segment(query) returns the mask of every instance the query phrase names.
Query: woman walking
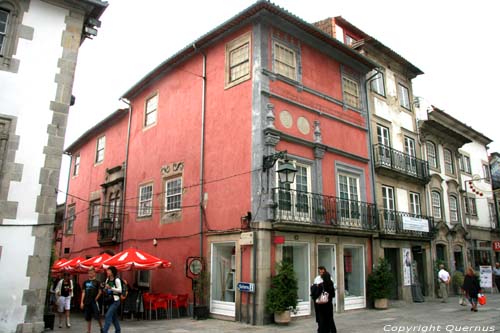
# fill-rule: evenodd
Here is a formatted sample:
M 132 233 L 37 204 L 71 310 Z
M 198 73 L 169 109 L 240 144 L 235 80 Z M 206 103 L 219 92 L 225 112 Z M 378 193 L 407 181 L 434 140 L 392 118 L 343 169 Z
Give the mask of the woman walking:
M 318 289 L 320 293 L 327 292 L 328 294 L 328 302 L 321 304 L 317 304 L 318 316 L 318 333 L 336 333 L 336 328 L 333 316 L 333 306 L 332 301 L 335 296 L 335 289 L 329 273 L 325 270 L 320 274 L 323 282 L 318 285 Z
M 65 314 L 66 320 L 66 325 L 69 329 L 71 327 L 70 318 L 70 313 L 71 299 L 73 296 L 73 282 L 70 278 L 69 273 L 64 273 L 62 278 L 58 283 L 55 290 L 55 294 L 57 298 L 57 304 L 59 316 L 59 328 L 63 327 L 62 326 L 63 314 Z
M 108 331 L 112 322 L 115 329 L 115 333 L 120 333 L 121 331 L 120 325 L 118 319 L 117 311 L 120 306 L 120 296 L 122 292 L 121 280 L 117 276 L 117 270 L 115 266 L 111 266 L 106 270 L 107 274 L 107 278 L 105 282 L 104 293 L 106 295 L 112 295 L 112 302 L 109 306 L 105 315 L 105 321 L 104 326 L 102 330 L 104 333 L 108 333 Z
M 471 311 L 477 312 L 478 294 L 481 290 L 478 278 L 475 274 L 473 268 L 469 266 L 467 269 L 462 288 L 465 292 L 468 299 L 471 304 Z

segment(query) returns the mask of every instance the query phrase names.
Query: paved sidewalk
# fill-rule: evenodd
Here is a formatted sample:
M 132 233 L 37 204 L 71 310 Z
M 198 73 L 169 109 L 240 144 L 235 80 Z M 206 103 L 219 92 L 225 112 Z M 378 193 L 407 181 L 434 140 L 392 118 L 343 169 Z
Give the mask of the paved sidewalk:
M 379 310 L 367 309 L 351 311 L 335 315 L 338 332 L 347 333 L 410 332 L 500 332 L 500 294 L 487 294 L 488 304 L 479 308 L 477 313 L 471 312 L 469 306 L 459 306 L 457 297 L 450 297 L 447 303 L 442 303 L 438 300 L 408 304 L 401 302 L 393 302 L 388 310 Z M 269 325 L 265 326 L 254 326 L 241 323 L 211 319 L 197 321 L 190 318 L 185 318 L 169 320 L 135 321 L 129 320 L 121 321 L 122 333 L 154 333 L 158 332 L 173 333 L 185 333 L 196 332 L 211 333 L 262 332 L 279 333 L 292 332 L 297 333 L 316 332 L 316 324 L 313 317 L 293 320 L 288 326 Z M 72 314 L 72 328 L 55 328 L 54 332 L 70 333 L 75 332 L 86 333 L 86 324 L 82 314 Z M 97 323 L 93 322 L 93 333 L 99 332 Z M 109 332 L 115 332 L 112 327 Z M 56 327 L 58 322 L 56 317 Z

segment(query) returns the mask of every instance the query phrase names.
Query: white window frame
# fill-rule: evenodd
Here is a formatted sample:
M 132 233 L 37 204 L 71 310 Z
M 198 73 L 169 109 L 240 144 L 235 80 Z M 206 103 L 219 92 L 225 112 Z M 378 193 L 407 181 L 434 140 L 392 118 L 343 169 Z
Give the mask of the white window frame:
M 174 177 L 166 179 L 164 183 L 165 184 L 164 201 L 164 210 L 165 212 L 169 212 L 180 211 L 182 208 L 182 178 L 183 177 L 179 176 L 178 177 Z M 171 184 L 175 182 L 180 182 L 180 186 L 179 187 L 176 191 L 175 193 L 169 193 L 169 188 L 168 190 L 169 184 Z M 177 203 L 173 208 L 169 208 L 169 198 L 179 197 L 178 205 Z
M 306 220 L 310 220 L 313 213 L 312 210 L 312 198 L 311 165 L 306 164 L 298 162 L 294 162 L 297 172 L 293 183 L 289 184 L 284 184 L 279 182 L 279 177 L 276 177 L 276 186 L 281 189 L 278 195 L 282 195 L 284 194 L 286 199 L 286 193 L 281 193 L 288 190 L 293 192 L 290 196 L 290 209 L 284 209 L 283 206 L 280 209 L 284 211 L 288 211 L 292 212 L 292 216 L 296 216 Z M 307 188 L 305 191 L 302 189 L 297 189 L 297 180 L 300 172 L 305 169 L 306 184 Z M 299 194 L 303 199 L 307 200 L 307 211 L 300 209 L 297 204 L 298 204 Z M 275 168 L 277 172 L 277 170 L 280 164 L 281 164 L 285 161 L 281 160 L 275 164 Z M 295 200 L 292 199 L 295 195 Z
M 489 183 L 490 181 L 490 169 L 488 164 L 484 163 L 482 165 L 484 181 Z
M 1 8 L 0 7 L 0 11 L 6 13 L 6 17 L 5 22 L 2 22 L 5 24 L 5 28 L 2 32 L 0 29 L 0 43 L 1 41 L 0 48 L 0 55 L 4 56 L 4 53 L 8 39 L 7 35 L 10 23 L 10 19 L 11 13 L 7 9 Z
M 90 231 L 97 230 L 99 226 L 100 214 L 100 209 L 101 205 L 99 200 L 95 200 L 90 202 L 89 219 L 89 229 Z
M 465 203 L 466 215 L 473 216 L 477 216 L 477 211 L 476 198 L 474 197 L 465 197 Z
M 382 197 L 384 210 L 395 211 L 396 209 L 395 203 L 394 188 L 390 186 L 382 185 Z
M 75 155 L 74 161 L 73 172 L 73 176 L 78 176 L 79 172 L 81 158 L 79 153 Z
M 450 222 L 453 223 L 458 223 L 459 221 L 458 200 L 457 196 L 453 195 L 450 195 L 449 198 L 450 219 Z M 452 203 L 453 201 L 453 205 Z
M 439 167 L 439 163 L 437 153 L 437 148 L 435 144 L 431 141 L 427 141 L 426 144 L 427 155 L 427 159 L 429 163 L 429 166 L 436 169 Z M 432 147 L 432 155 L 431 153 L 431 149 L 428 148 L 431 147 Z
M 488 202 L 488 203 L 489 216 L 490 222 L 494 224 L 496 221 L 496 215 L 495 206 L 494 202 Z
M 361 212 L 360 211 L 361 208 L 358 203 L 361 201 L 360 190 L 360 178 L 358 175 L 354 175 L 341 172 L 338 175 L 337 182 L 338 180 L 338 187 L 339 199 L 341 203 L 341 213 L 342 218 L 345 218 L 353 220 L 359 220 Z M 341 193 L 341 177 L 345 177 L 347 181 L 347 192 L 348 198 L 341 198 L 342 191 Z M 348 200 L 347 211 L 349 216 L 342 216 L 345 211 L 345 205 L 342 205 L 343 200 Z M 357 193 L 351 193 L 351 183 L 353 179 L 356 183 L 355 185 Z M 354 200 L 353 195 L 357 196 Z M 353 209 L 354 206 L 357 209 Z
M 359 109 L 361 106 L 359 85 L 357 81 L 343 74 L 342 78 L 342 82 L 344 98 L 344 102 L 345 104 L 354 108 Z M 349 97 L 356 101 L 354 105 L 348 100 L 350 99 L 346 97 Z M 347 89 L 350 85 L 354 85 L 354 91 L 350 90 L 352 89 Z
M 453 175 L 455 174 L 455 169 L 453 161 L 453 154 L 450 149 L 445 148 L 443 151 L 444 156 L 444 160 L 445 172 L 446 173 Z
M 410 213 L 417 216 L 421 216 L 421 205 L 420 194 L 415 192 L 409 192 L 410 200 L 409 205 L 410 203 Z
M 431 190 L 431 203 L 432 207 L 433 217 L 438 219 L 442 219 L 442 214 L 441 193 L 437 191 L 433 190 L 432 192 Z M 436 198 L 435 196 L 436 194 Z
M 284 45 L 284 44 L 274 40 L 273 47 L 273 64 L 274 72 L 281 75 L 293 80 L 297 80 L 297 52 L 293 49 Z M 278 58 L 278 54 L 282 54 L 277 51 L 281 48 L 283 51 L 291 53 L 292 56 L 291 63 L 286 63 L 287 59 Z M 288 71 L 285 72 L 281 67 L 288 68 Z
M 95 164 L 103 162 L 105 157 L 105 149 L 106 139 L 105 134 L 97 139 L 96 147 Z M 102 151 L 102 155 L 101 153 Z
M 68 206 L 67 210 L 66 227 L 66 234 L 73 234 L 74 221 L 76 220 L 76 214 L 75 216 L 76 210 L 75 204 L 71 206 Z
M 398 83 L 398 93 L 400 101 L 400 106 L 409 111 L 411 111 L 410 96 L 410 92 L 408 88 L 400 83 Z
M 251 78 L 251 34 L 247 33 L 230 42 L 226 46 L 226 66 L 225 89 L 229 88 L 247 80 Z M 232 63 L 233 59 L 232 57 L 233 53 L 239 50 L 244 47 L 247 47 L 246 59 L 240 58 L 238 63 L 234 64 Z M 236 68 L 240 68 L 244 70 L 237 72 L 240 73 L 240 76 L 232 78 L 232 69 Z
M 460 166 L 460 170 L 465 173 L 470 174 L 471 174 L 471 170 L 470 157 L 466 155 L 462 154 L 460 154 L 459 164 Z
M 156 93 L 150 97 L 146 99 L 145 105 L 144 120 L 144 127 L 148 127 L 152 126 L 157 123 L 158 111 L 159 95 L 160 94 Z
M 138 207 L 137 213 L 138 217 L 148 217 L 152 216 L 153 206 L 153 185 L 154 184 L 150 183 L 149 184 L 145 184 L 140 186 L 139 188 Z M 151 188 L 150 189 L 149 193 L 145 192 L 147 188 Z
M 404 136 L 404 145 L 405 153 L 407 156 L 408 154 L 406 163 L 407 165 L 407 171 L 412 173 L 412 174 L 416 175 L 417 171 L 416 152 L 416 144 L 414 139 L 408 136 Z
M 386 96 L 385 91 L 385 83 L 384 74 L 380 72 L 378 72 L 377 76 L 370 82 L 370 86 L 372 91 L 377 94 L 384 97 Z

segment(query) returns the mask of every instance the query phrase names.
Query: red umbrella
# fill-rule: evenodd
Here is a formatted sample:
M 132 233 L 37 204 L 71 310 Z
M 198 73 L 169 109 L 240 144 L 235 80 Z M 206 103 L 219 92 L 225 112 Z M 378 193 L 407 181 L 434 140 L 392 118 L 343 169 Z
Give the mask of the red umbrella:
M 129 248 L 119 253 L 105 261 L 102 266 L 107 269 L 110 266 L 115 266 L 118 270 L 122 271 L 134 269 L 141 270 L 151 270 L 157 268 L 164 268 L 171 267 L 171 262 L 156 257 L 148 253 L 138 249 L 133 248 Z
M 59 258 L 61 259 L 56 260 L 53 264 L 51 268 L 51 272 L 54 273 L 59 273 L 61 270 L 61 266 L 68 261 L 68 260 L 64 258 Z
M 96 271 L 100 271 L 103 269 L 102 265 L 104 261 L 112 257 L 110 255 L 106 253 L 101 254 L 93 257 L 83 261 L 79 263 L 79 267 L 85 270 L 92 268 L 90 267 L 94 267 Z
M 79 266 L 80 262 L 84 261 L 87 259 L 83 257 L 76 257 L 60 265 L 60 272 L 64 272 L 75 273 L 81 272 L 81 270 L 79 270 Z

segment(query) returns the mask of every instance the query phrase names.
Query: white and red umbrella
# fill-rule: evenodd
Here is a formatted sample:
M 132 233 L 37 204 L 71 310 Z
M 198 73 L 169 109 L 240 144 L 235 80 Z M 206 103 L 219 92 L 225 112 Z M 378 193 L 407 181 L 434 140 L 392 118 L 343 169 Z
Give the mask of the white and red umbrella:
M 118 253 L 104 262 L 102 266 L 107 269 L 110 266 L 115 266 L 117 270 L 124 271 L 133 269 L 140 270 L 150 270 L 158 268 L 166 268 L 171 267 L 171 262 L 166 260 L 161 259 L 141 250 L 134 248 L 129 248 L 119 253 Z
M 100 271 L 104 269 L 103 268 L 102 266 L 104 261 L 112 257 L 110 255 L 106 253 L 102 253 L 102 254 L 92 257 L 79 263 L 79 267 L 84 270 L 88 271 L 91 267 L 95 268 L 96 271 Z
M 63 258 L 59 258 L 61 259 L 56 260 L 53 264 L 51 268 L 51 272 L 53 273 L 57 273 L 61 272 L 61 266 L 69 260 L 64 258 Z
M 66 262 L 61 264 L 60 267 L 59 272 L 78 273 L 83 271 L 78 267 L 81 262 L 86 260 L 86 258 L 82 257 L 76 257 Z

